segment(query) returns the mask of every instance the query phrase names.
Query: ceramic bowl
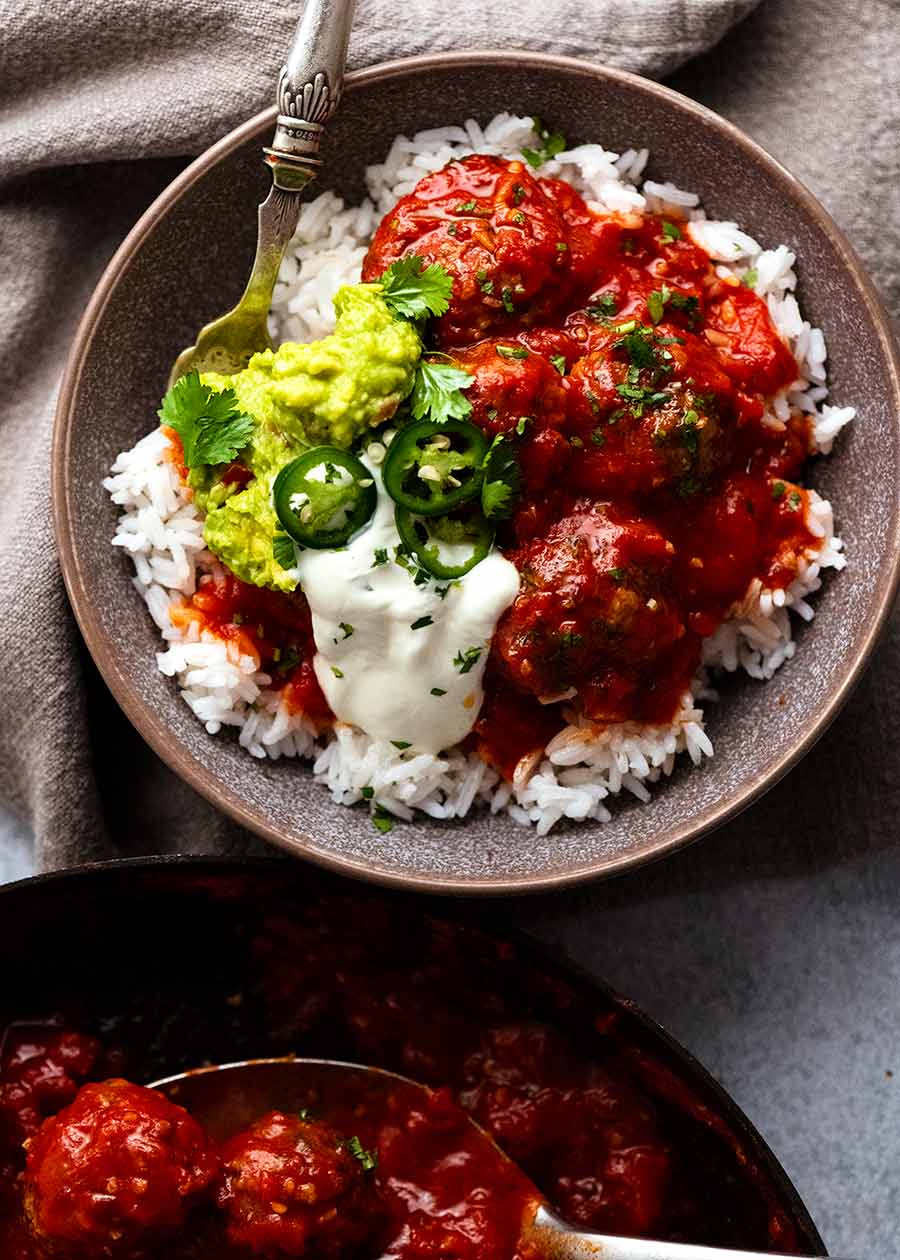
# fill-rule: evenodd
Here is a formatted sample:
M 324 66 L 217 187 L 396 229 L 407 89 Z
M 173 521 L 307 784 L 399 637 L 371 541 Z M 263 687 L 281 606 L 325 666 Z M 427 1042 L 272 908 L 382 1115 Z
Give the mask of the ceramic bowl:
M 53 460 L 57 539 L 68 591 L 88 647 L 115 697 L 152 748 L 200 793 L 264 838 L 330 868 L 391 884 L 485 894 L 546 888 L 625 870 L 685 844 L 727 821 L 771 786 L 804 755 L 836 715 L 859 675 L 890 607 L 899 572 L 900 371 L 884 312 L 850 245 L 814 198 L 789 173 L 725 120 L 662 86 L 625 73 L 539 55 L 484 52 L 394 62 L 352 74 L 329 136 L 322 184 L 353 200 L 362 196 L 364 165 L 385 152 L 394 135 L 473 116 L 486 120 L 501 110 L 541 114 L 573 140 L 600 139 L 611 149 L 646 146 L 653 152 L 649 174 L 698 191 L 712 217 L 737 220 L 764 244 L 790 243 L 800 257 L 799 297 L 807 318 L 824 329 L 829 344 L 832 399 L 860 410 L 831 457 L 815 463 L 811 483 L 832 501 L 851 564 L 816 596 L 816 620 L 798 631 L 798 651 L 772 685 L 729 678 L 707 720 L 716 755 L 697 770 L 685 764 L 654 790 L 650 804 L 621 800 L 610 823 L 560 826 L 543 838 L 503 816 L 475 813 L 463 825 L 419 821 L 379 835 L 364 810 L 337 807 L 301 764 L 254 761 L 229 735 L 210 737 L 155 666 L 158 634 L 130 582 L 128 562 L 110 548 L 116 511 L 100 485 L 114 457 L 152 427 L 171 361 L 205 321 L 234 304 L 248 272 L 255 240 L 255 205 L 266 193 L 267 174 L 258 158 L 274 124 L 274 110 L 249 120 L 195 161 L 146 212 L 108 266 L 78 331 L 60 396 Z

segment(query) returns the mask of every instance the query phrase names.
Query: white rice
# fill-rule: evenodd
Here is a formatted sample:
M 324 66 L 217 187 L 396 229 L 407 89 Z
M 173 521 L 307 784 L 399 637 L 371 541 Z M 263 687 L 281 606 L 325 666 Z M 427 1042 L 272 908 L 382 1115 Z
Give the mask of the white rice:
M 808 598 L 821 586 L 823 569 L 844 567 L 843 543 L 835 534 L 831 505 L 811 491 L 806 524 L 820 543 L 802 559 L 797 577 L 787 590 L 768 590 L 756 579 L 730 616 L 704 644 L 703 668 L 670 725 L 650 726 L 630 722 L 597 727 L 573 714 L 535 767 L 522 767 L 511 785 L 474 755 L 455 749 L 437 756 L 401 750 L 342 724 L 324 734 L 282 704 L 256 659 L 194 625 L 184 634 L 171 623 L 169 606 L 186 602 L 201 575 L 219 567 L 203 543 L 203 521 L 165 455 L 168 439 L 157 429 L 117 458 L 104 485 L 121 511 L 113 544 L 130 554 L 136 584 L 167 646 L 156 655 L 160 671 L 176 680 L 185 701 L 211 734 L 234 726 L 241 744 L 256 758 L 301 757 L 312 761 L 313 774 L 341 805 L 366 800 L 405 820 L 417 810 L 438 819 L 462 818 L 476 802 L 545 833 L 562 819 L 608 821 L 610 798 L 626 792 L 646 802 L 650 784 L 671 773 L 678 755 L 685 752 L 695 765 L 714 754 L 701 705 L 717 698 L 708 681 L 711 672 L 743 670 L 760 681 L 769 678 L 795 651 L 790 614 L 807 621 L 814 615 Z M 780 429 L 796 408 L 813 420 L 812 453 L 829 453 L 839 430 L 853 418 L 854 409 L 827 403 L 825 336 L 803 319 L 795 297 L 795 256 L 785 244 L 766 250 L 733 223 L 707 220 L 696 195 L 669 183 L 639 182 L 648 158 L 647 149 L 615 154 L 589 143 L 560 153 L 541 172 L 568 180 L 596 209 L 626 213 L 648 209 L 689 220 L 689 234 L 718 261 L 721 275 L 755 273 L 754 286 L 798 361 L 798 380 L 772 400 L 765 422 Z M 329 190 L 306 206 L 273 295 L 271 322 L 274 339 L 306 341 L 326 336 L 335 324 L 331 298 L 341 285 L 357 281 L 370 238 L 380 217 L 427 172 L 439 169 L 452 158 L 478 152 L 514 157 L 538 143 L 531 120 L 501 113 L 482 129 L 476 121 L 397 137 L 383 162 L 367 168 L 368 198 L 351 208 Z

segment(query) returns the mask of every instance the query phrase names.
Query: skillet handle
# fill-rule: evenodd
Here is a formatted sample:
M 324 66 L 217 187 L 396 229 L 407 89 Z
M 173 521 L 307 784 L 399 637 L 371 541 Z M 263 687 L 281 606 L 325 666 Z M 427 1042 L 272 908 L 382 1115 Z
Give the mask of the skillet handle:
M 264 150 L 276 186 L 288 191 L 299 191 L 316 176 L 320 168 L 319 149 L 325 126 L 337 107 L 342 92 L 344 72 L 356 0 L 307 0 L 286 61 L 281 71 L 277 94 L 278 116 L 272 144 Z

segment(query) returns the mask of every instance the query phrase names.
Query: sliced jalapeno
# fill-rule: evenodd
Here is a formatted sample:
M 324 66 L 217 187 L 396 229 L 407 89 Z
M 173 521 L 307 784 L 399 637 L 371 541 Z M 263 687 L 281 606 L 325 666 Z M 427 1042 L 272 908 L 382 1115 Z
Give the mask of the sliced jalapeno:
M 480 492 L 482 477 L 481 467 L 487 448 L 487 441 L 481 430 L 466 421 L 452 418 L 440 422 L 425 420 L 417 421 L 398 431 L 390 445 L 382 470 L 384 486 L 394 501 L 413 513 L 422 516 L 432 516 L 444 514 L 476 497 Z
M 395 522 L 404 546 L 414 555 L 421 567 L 438 579 L 455 579 L 465 575 L 488 554 L 493 538 L 493 529 L 484 516 L 477 503 L 468 503 L 453 513 L 439 517 L 428 517 L 414 514 L 400 504 L 395 508 Z
M 342 547 L 371 517 L 376 507 L 377 493 L 371 473 L 357 457 L 342 449 L 330 446 L 319 446 L 309 450 L 281 469 L 273 484 L 273 500 L 275 511 L 284 530 L 300 545 L 315 549 Z

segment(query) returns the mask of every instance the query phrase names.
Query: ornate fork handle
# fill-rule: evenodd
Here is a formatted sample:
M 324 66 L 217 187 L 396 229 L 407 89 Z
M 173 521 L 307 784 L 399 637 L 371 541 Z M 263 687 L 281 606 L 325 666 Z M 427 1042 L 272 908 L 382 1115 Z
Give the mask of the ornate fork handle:
M 291 191 L 299 191 L 318 173 L 321 163 L 318 155 L 324 128 L 339 103 L 343 84 L 343 74 L 356 0 L 307 0 L 286 63 L 281 71 L 277 93 L 278 117 L 272 144 L 264 150 L 276 187 Z

